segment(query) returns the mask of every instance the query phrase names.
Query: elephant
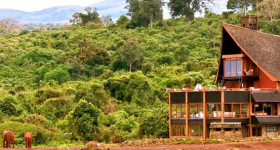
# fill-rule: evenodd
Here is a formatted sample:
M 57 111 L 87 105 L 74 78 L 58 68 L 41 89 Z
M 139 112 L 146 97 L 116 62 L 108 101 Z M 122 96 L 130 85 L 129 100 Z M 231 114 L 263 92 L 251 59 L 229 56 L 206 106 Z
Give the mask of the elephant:
M 31 148 L 32 144 L 32 132 L 26 132 L 24 136 L 25 141 L 26 145 L 26 148 Z
M 13 147 L 14 149 L 15 139 L 14 141 L 15 136 L 14 138 L 14 133 L 11 131 L 4 131 L 2 135 L 3 141 L 3 148 L 10 148 L 10 144 L 13 143 Z

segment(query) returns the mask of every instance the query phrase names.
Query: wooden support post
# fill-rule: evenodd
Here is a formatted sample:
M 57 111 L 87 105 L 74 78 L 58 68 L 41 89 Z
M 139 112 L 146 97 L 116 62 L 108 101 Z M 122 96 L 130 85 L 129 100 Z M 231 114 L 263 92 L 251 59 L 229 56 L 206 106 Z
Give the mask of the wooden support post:
M 277 103 L 277 115 L 280 115 L 280 103 Z
M 253 131 L 252 126 L 252 122 L 251 118 L 252 112 L 252 95 L 251 97 L 252 93 L 252 91 L 250 88 L 249 92 L 250 90 L 249 99 L 249 131 L 250 137 L 254 136 L 251 134 L 253 134 L 252 129 Z
M 206 116 L 207 112 L 206 101 L 206 91 L 207 90 L 203 89 L 203 137 L 205 141 L 207 137 L 207 131 Z
M 189 117 L 189 110 L 188 95 L 188 89 L 186 89 L 185 94 L 185 99 L 186 111 L 185 115 L 187 116 L 185 117 L 186 121 L 185 132 L 187 139 L 189 136 L 189 125 L 188 121 Z
M 224 101 L 225 103 L 224 96 L 224 90 L 222 87 L 221 94 L 221 121 L 223 124 L 224 120 Z
M 169 93 L 169 138 L 172 138 L 172 126 L 171 122 L 172 116 L 172 110 L 171 97 L 171 91 L 169 91 L 168 95 Z

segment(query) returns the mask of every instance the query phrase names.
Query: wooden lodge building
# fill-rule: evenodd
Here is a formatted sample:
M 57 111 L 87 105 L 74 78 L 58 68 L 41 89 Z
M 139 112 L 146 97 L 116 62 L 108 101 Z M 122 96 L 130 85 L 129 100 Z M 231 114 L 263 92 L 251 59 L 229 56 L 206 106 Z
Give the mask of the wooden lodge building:
M 257 17 L 247 16 L 241 18 L 241 26 L 226 24 L 222 24 L 222 41 L 219 65 L 215 82 L 221 84 L 222 88 L 198 91 L 188 89 L 182 90 L 169 90 L 169 132 L 170 138 L 175 137 L 195 137 L 199 136 L 205 138 L 215 138 L 261 136 L 272 136 L 270 137 L 280 136 L 280 93 L 279 89 L 280 83 L 280 36 L 264 33 L 257 31 Z

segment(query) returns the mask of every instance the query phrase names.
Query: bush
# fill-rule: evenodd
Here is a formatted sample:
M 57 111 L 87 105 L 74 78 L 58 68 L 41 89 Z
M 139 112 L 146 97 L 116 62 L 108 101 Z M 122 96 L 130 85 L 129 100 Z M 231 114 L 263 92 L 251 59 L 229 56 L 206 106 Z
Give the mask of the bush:
M 30 33 L 30 31 L 25 29 L 23 30 L 18 34 L 21 35 L 22 35 Z
M 33 125 L 23 123 L 15 122 L 6 122 L 1 124 L 0 125 L 0 131 L 10 130 L 14 132 L 15 136 L 15 140 L 17 143 L 15 144 L 25 144 L 24 141 L 24 134 L 27 132 L 32 132 L 33 136 L 33 140 L 35 145 L 38 144 L 42 144 L 52 139 L 52 138 L 55 134 L 48 130 L 44 128 Z M 1 137 L 2 139 L 2 136 Z
M 43 102 L 47 99 L 54 98 L 61 96 L 61 93 L 55 89 L 51 88 L 47 88 L 45 89 L 41 89 L 37 91 L 36 90 L 35 96 L 36 100 L 35 98 L 35 104 L 40 104 L 45 103 Z
M 98 117 L 101 111 L 93 105 L 84 100 L 80 100 L 80 101 L 78 104 L 71 113 L 67 116 L 69 130 L 73 133 L 74 138 L 79 139 L 85 141 L 93 140 L 94 138 L 93 134 L 97 131 L 98 123 L 99 125 L 98 118 Z
M 45 74 L 45 81 L 47 81 L 47 82 L 52 80 L 56 81 L 60 84 L 64 82 L 69 81 L 71 78 L 69 71 L 64 69 L 55 69 L 57 70 L 53 70 Z
M 62 118 L 68 114 L 72 108 L 72 102 L 71 97 L 57 97 L 59 98 L 54 98 L 48 99 L 44 102 L 41 108 L 42 115 L 43 113 L 48 119 L 53 120 L 50 118 Z

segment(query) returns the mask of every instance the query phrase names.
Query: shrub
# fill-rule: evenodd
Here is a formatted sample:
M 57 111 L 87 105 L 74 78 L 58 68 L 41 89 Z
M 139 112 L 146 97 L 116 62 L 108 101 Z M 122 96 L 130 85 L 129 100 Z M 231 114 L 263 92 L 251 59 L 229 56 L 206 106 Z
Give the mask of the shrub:
M 24 134 L 27 132 L 32 132 L 33 136 L 34 145 L 35 144 L 42 144 L 50 140 L 54 134 L 50 131 L 44 128 L 29 124 L 22 123 L 16 122 L 6 122 L 1 124 L 0 125 L 0 131 L 10 130 L 14 132 L 15 136 L 16 145 L 17 144 L 24 144 Z M 2 136 L 1 137 L 2 139 Z
M 49 119 L 54 117 L 57 118 L 61 118 L 65 116 L 69 113 L 72 108 L 72 102 L 71 97 L 57 97 L 59 98 L 55 98 L 47 99 L 43 104 L 41 110 L 42 114 L 43 114 Z
M 45 81 L 48 81 L 46 82 L 53 80 L 57 81 L 60 84 L 64 82 L 69 81 L 71 78 L 69 71 L 64 69 L 55 69 L 57 70 L 53 70 L 45 74 Z
M 76 107 L 74 109 L 69 115 L 67 118 L 68 122 L 68 126 L 70 130 L 71 131 L 72 131 L 74 138 L 84 140 L 84 141 L 87 140 L 87 141 L 92 140 L 94 139 L 93 134 L 93 133 L 97 131 L 98 123 L 99 125 L 98 118 L 98 117 L 101 111 L 93 105 L 84 100 L 80 100 L 80 101 Z

